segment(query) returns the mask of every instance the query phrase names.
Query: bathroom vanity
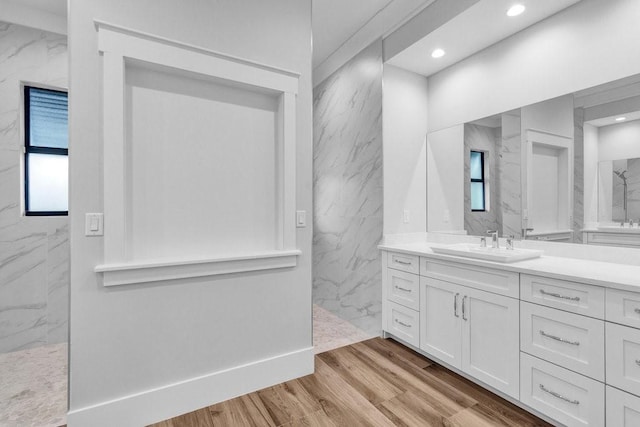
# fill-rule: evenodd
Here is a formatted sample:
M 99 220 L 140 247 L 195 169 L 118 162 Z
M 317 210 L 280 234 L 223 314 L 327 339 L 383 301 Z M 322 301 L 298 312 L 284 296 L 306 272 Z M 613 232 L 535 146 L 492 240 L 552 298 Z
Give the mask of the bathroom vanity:
M 454 246 L 422 241 L 381 245 L 383 282 L 383 333 L 533 413 L 555 424 L 571 426 L 640 426 L 640 266 L 546 255 L 524 261 L 498 262 L 434 252 L 433 247 Z

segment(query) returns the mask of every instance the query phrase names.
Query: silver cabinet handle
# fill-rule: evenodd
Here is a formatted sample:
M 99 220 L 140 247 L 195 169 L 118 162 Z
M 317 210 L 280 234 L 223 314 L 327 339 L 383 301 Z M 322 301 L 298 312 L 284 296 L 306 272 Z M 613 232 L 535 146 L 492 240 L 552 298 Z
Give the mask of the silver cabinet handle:
M 397 285 L 394 285 L 395 289 L 397 289 L 401 291 L 408 292 L 412 292 L 412 290 L 410 289 L 404 288 Z
M 560 293 L 554 293 L 548 292 L 543 289 L 539 289 L 541 294 L 551 296 L 557 298 L 564 299 L 572 301 L 580 301 L 580 297 L 576 296 L 577 297 L 571 297 L 559 294 Z
M 465 317 L 466 312 L 465 309 L 465 304 L 467 297 L 468 296 L 464 295 L 462 301 L 462 316 L 463 320 L 467 321 L 468 319 L 469 318 Z
M 580 402 L 577 400 L 573 400 L 563 396 L 560 394 L 551 390 L 549 390 L 542 384 L 539 385 L 539 386 L 541 390 L 557 398 L 565 401 L 571 404 L 579 405 Z
M 402 260 L 395 259 L 394 262 L 402 265 L 409 265 L 413 264 L 411 262 L 401 261 Z
M 560 342 L 572 345 L 579 346 L 581 342 L 577 341 L 572 341 L 562 338 L 558 337 L 554 335 L 548 334 L 542 330 L 538 331 L 542 336 L 553 339 Z
M 410 324 L 405 323 L 401 321 L 396 318 L 395 321 L 397 323 L 401 325 L 409 328 L 412 327 Z
M 458 313 L 457 305 L 459 293 L 456 293 L 454 297 L 454 316 L 456 317 L 460 317 Z
M 640 314 L 640 308 L 634 308 L 634 312 Z

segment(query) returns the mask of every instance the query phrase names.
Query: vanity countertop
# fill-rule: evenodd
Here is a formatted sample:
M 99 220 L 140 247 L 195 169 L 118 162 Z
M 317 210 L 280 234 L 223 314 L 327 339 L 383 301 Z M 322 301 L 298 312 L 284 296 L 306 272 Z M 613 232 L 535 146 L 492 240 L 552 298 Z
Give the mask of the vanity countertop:
M 621 264 L 583 259 L 543 255 L 539 258 L 511 263 L 503 263 L 434 253 L 431 248 L 437 246 L 448 246 L 442 243 L 426 242 L 381 244 L 378 249 L 416 255 L 440 260 L 451 261 L 473 265 L 495 268 L 507 271 L 537 275 L 558 279 L 573 281 L 600 286 L 638 292 L 640 291 L 640 265 Z

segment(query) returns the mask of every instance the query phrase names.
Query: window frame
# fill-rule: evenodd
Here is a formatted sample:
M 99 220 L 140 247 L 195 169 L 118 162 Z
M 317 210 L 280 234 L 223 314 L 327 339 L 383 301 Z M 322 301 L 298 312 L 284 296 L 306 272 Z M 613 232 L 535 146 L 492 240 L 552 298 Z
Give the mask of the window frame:
M 29 83 L 22 84 L 23 98 L 24 126 L 24 153 L 23 157 L 24 173 L 23 177 L 24 181 L 24 216 L 68 216 L 68 210 L 62 211 L 33 211 L 29 209 L 29 163 L 28 158 L 29 154 L 63 155 L 68 157 L 68 148 L 32 146 L 30 138 L 30 121 L 31 117 L 30 112 L 30 90 L 33 89 L 44 91 L 66 94 L 68 99 L 68 91 L 60 88 L 45 87 Z M 68 113 L 68 105 L 67 107 L 67 115 Z
M 480 154 L 481 170 L 481 179 L 470 177 L 470 183 L 482 183 L 482 203 L 483 209 L 471 209 L 472 212 L 487 212 L 486 186 L 485 173 L 485 152 L 478 150 L 470 150 L 469 159 L 470 160 L 473 153 L 477 153 Z M 473 205 L 471 200 L 472 192 L 470 192 L 470 204 Z

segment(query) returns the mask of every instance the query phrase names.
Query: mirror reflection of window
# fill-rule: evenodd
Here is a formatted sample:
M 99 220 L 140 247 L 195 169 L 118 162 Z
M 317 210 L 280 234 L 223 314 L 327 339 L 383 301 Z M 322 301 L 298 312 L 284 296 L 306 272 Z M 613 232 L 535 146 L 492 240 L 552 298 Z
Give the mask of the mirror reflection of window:
M 470 151 L 470 181 L 471 189 L 470 193 L 471 197 L 471 210 L 475 212 L 482 212 L 486 211 L 485 194 L 486 192 L 484 175 L 485 161 L 485 153 L 480 151 Z

